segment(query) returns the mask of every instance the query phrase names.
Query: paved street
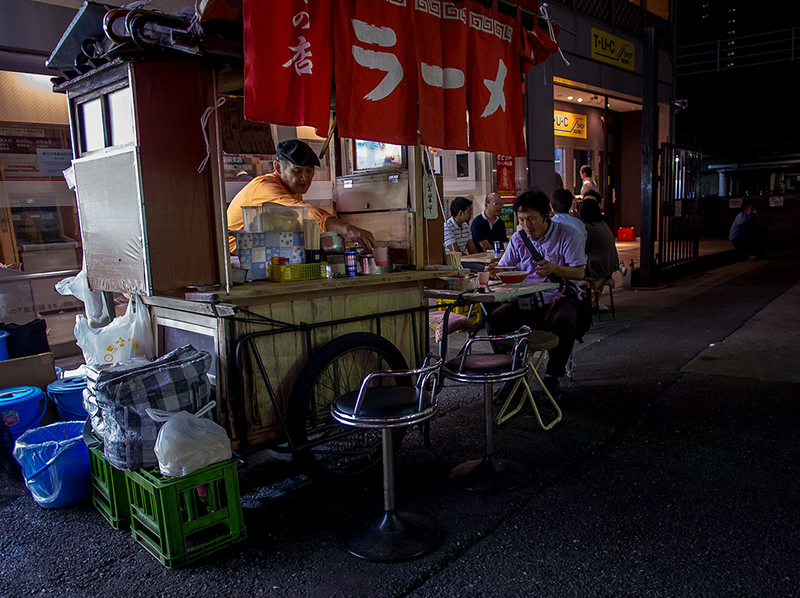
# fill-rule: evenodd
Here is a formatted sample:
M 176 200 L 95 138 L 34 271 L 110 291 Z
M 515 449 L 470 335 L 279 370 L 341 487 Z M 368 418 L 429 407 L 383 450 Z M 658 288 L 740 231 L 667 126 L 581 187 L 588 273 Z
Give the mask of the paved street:
M 176 571 L 167 570 L 122 531 L 114 531 L 89 504 L 60 510 L 39 509 L 21 483 L 0 472 L 0 594 L 12 597 L 186 596 L 375 597 L 639 596 L 643 597 L 800 596 L 800 454 L 796 430 L 800 412 L 796 359 L 800 352 L 800 252 L 794 251 L 761 261 L 738 262 L 648 289 L 615 288 L 616 319 L 604 314 L 575 353 L 575 380 L 563 385 L 563 421 L 547 432 L 539 429 L 528 408 L 495 431 L 496 455 L 520 461 L 536 472 L 532 482 L 519 490 L 495 495 L 470 494 L 449 482 L 449 471 L 463 461 L 479 457 L 483 448 L 482 389 L 448 382 L 440 397 L 440 411 L 431 424 L 431 447 L 425 447 L 417 430 L 410 431 L 395 457 L 398 508 L 426 513 L 444 528 L 444 540 L 430 554 L 406 563 L 380 564 L 354 559 L 340 545 L 355 521 L 382 508 L 380 477 L 344 487 L 325 487 L 302 476 L 290 462 L 267 451 L 248 454 L 240 476 L 248 539 L 218 554 Z

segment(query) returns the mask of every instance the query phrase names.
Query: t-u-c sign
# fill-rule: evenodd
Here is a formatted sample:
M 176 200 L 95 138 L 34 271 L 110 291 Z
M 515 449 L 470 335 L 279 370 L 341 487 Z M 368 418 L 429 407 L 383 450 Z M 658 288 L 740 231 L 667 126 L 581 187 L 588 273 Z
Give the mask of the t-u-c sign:
M 554 134 L 557 136 L 581 138 L 587 138 L 587 119 L 585 115 L 556 110 L 554 112 Z
M 591 58 L 603 62 L 614 65 L 633 71 L 635 66 L 635 62 L 634 43 L 630 41 L 608 34 L 596 28 L 591 28 Z

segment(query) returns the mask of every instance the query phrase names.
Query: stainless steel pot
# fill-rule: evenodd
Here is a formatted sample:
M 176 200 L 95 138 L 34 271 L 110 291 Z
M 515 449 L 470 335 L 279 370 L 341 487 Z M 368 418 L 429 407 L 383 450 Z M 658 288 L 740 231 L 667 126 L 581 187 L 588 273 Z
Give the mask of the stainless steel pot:
M 345 250 L 345 241 L 343 237 L 334 232 L 328 232 L 320 234 L 320 248 L 324 254 L 333 253 L 343 253 Z

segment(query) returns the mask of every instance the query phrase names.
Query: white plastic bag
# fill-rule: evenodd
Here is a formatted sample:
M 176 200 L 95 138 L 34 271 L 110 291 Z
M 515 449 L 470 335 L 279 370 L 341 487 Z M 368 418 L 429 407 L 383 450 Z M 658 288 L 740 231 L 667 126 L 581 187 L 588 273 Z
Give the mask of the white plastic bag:
M 105 326 L 109 323 L 109 318 L 106 312 L 103 300 L 102 293 L 98 291 L 91 291 L 88 284 L 88 276 L 84 267 L 76 276 L 66 278 L 56 283 L 55 288 L 61 295 L 73 295 L 84 303 L 84 307 L 85 315 L 91 328 L 97 328 Z
M 92 328 L 84 315 L 77 315 L 74 333 L 78 345 L 82 350 L 85 362 L 90 366 L 120 362 L 139 356 L 150 359 L 154 358 L 154 345 L 149 313 L 147 308 L 140 299 L 132 297 L 125 314 L 117 318 L 102 328 Z
M 146 413 L 155 421 L 165 421 L 158 434 L 154 448 L 162 476 L 182 477 L 209 465 L 230 459 L 232 454 L 230 441 L 225 430 L 215 422 L 202 416 L 215 406 L 216 401 L 211 401 L 194 415 L 186 411 L 173 413 L 147 408 Z

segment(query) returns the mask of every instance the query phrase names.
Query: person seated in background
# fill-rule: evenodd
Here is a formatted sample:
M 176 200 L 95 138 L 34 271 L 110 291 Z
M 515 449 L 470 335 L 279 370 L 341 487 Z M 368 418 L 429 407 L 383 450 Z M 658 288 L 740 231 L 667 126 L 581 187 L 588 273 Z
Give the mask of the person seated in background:
M 598 299 L 606 280 L 612 276 L 614 272 L 620 269 L 620 263 L 613 233 L 603 220 L 601 211 L 597 202 L 591 198 L 585 198 L 581 208 L 581 219 L 584 223 L 587 238 L 585 248 L 587 259 L 586 274 L 585 279 L 591 283 L 594 289 L 598 289 Z M 606 307 L 601 302 L 598 308 L 602 311 L 607 311 Z
M 474 218 L 471 227 L 472 240 L 476 248 L 483 251 L 494 251 L 494 242 L 501 242 L 503 249 L 508 240 L 506 232 L 505 224 L 500 218 L 503 207 L 503 201 L 501 196 L 496 193 L 491 193 L 486 196 L 484 210 Z
M 573 206 L 574 196 L 568 189 L 556 189 L 551 195 L 550 200 L 550 204 L 554 214 L 551 218 L 552 222 L 557 222 L 569 225 L 576 231 L 581 238 L 584 245 L 586 244 L 587 233 L 583 222 L 578 218 L 569 214 Z
M 463 254 L 479 253 L 473 241 L 469 222 L 472 218 L 473 212 L 472 201 L 464 197 L 459 196 L 453 199 L 450 205 L 451 218 L 444 222 L 444 245 L 447 252 L 459 252 Z
M 747 251 L 749 259 L 761 257 L 768 255 L 769 229 L 761 223 L 757 222 L 757 213 L 752 203 L 747 203 L 742 211 L 735 218 L 730 229 L 729 238 L 735 248 Z
M 572 226 L 550 220 L 550 203 L 546 194 L 540 191 L 528 191 L 515 200 L 513 208 L 522 229 L 513 234 L 506 250 L 497 266 L 490 264 L 486 269 L 494 276 L 498 266 L 512 266 L 528 272 L 525 283 L 546 282 L 554 276 L 564 281 L 563 288 L 549 290 L 534 296 L 537 301 L 524 297 L 504 303 L 487 317 L 486 324 L 489 335 L 501 335 L 516 331 L 523 325 L 552 332 L 559 338 L 559 346 L 550 350 L 544 382 L 551 394 L 558 394 L 559 378 L 563 376 L 575 341 L 582 336 L 578 328 L 579 292 L 575 281 L 582 279 L 585 273 L 586 256 L 582 239 Z

